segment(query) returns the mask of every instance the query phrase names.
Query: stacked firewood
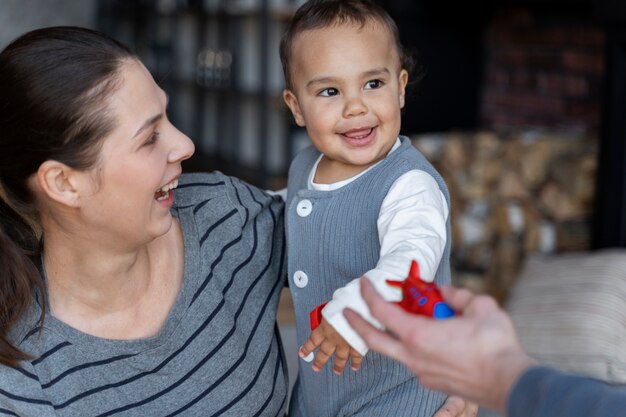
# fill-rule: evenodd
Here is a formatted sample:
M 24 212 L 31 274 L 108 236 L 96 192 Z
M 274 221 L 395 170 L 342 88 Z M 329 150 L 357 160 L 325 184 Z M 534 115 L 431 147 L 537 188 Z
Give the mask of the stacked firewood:
M 415 146 L 428 158 L 444 177 L 451 195 L 451 222 L 453 229 L 452 263 L 455 283 L 477 291 L 490 293 L 503 302 L 515 280 L 525 256 L 533 252 L 550 253 L 589 249 L 590 229 L 595 187 L 597 160 L 597 138 L 586 135 L 561 134 L 538 131 L 501 133 L 488 132 L 421 135 L 413 137 Z

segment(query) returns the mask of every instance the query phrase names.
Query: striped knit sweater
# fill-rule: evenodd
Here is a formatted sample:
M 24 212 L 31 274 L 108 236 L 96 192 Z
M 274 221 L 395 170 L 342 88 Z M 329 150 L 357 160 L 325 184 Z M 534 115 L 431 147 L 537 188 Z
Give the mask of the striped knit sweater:
M 284 278 L 285 249 L 284 245 L 282 203 L 259 190 L 218 173 L 184 175 L 175 191 L 175 204 L 171 211 L 179 219 L 184 234 L 185 254 L 184 281 L 178 298 L 160 333 L 149 339 L 119 341 L 100 339 L 80 332 L 49 316 L 41 330 L 32 325 L 40 310 L 36 303 L 11 334 L 20 348 L 37 358 L 24 363 L 19 370 L 0 366 L 0 415 L 43 417 L 50 416 L 238 416 L 285 416 L 287 379 L 284 356 L 275 324 L 275 315 Z
M 444 196 L 449 200 L 447 188 L 442 178 L 432 166 L 412 145 L 408 138 L 401 137 L 401 146 L 361 176 L 343 187 L 331 191 L 309 190 L 307 186 L 308 176 L 320 153 L 312 147 L 305 149 L 294 160 L 290 169 L 286 212 L 287 226 L 289 284 L 295 308 L 298 344 L 302 345 L 310 335 L 309 312 L 317 306 L 332 299 L 333 292 L 376 266 L 380 252 L 377 222 L 381 204 L 395 180 L 407 171 L 418 169 L 430 174 L 437 182 Z M 421 386 L 408 369 L 398 362 L 370 351 L 365 357 L 360 371 L 354 372 L 347 368 L 341 376 L 334 375 L 332 360 L 318 373 L 312 371 L 310 363 L 299 361 L 299 372 L 290 407 L 290 417 L 335 417 L 348 416 L 371 417 L 387 416 L 402 417 L 431 417 L 446 398 L 442 393 L 428 390 Z M 448 221 L 446 246 L 434 280 L 439 284 L 450 283 L 450 226 Z

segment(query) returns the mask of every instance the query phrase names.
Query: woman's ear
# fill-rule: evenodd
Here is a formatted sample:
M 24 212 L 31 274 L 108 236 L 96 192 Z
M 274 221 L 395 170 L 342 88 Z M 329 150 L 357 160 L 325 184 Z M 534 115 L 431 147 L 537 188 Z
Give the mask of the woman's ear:
M 74 176 L 78 173 L 68 166 L 60 162 L 53 160 L 47 160 L 40 165 L 35 178 L 36 184 L 43 194 L 55 201 L 71 207 L 76 207 L 79 201 L 78 182 Z
M 298 100 L 294 93 L 288 89 L 283 90 L 283 98 L 286 104 L 290 109 L 295 121 L 297 125 L 301 127 L 305 127 L 305 122 L 299 105 Z

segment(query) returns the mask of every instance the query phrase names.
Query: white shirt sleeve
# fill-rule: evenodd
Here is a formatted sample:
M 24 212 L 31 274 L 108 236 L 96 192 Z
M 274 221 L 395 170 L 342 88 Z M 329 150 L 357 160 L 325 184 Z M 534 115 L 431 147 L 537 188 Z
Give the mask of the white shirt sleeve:
M 375 268 L 364 274 L 387 301 L 398 301 L 402 298 L 400 290 L 387 285 L 386 280 L 402 280 L 407 277 L 412 259 L 419 263 L 421 277 L 429 282 L 433 280 L 446 245 L 446 224 L 449 213 L 448 205 L 434 178 L 422 170 L 413 170 L 404 174 L 395 181 L 382 203 L 377 223 L 378 233 L 381 247 L 379 260 Z M 343 287 L 336 290 L 331 301 L 322 309 L 322 315 L 347 342 L 363 356 L 368 350 L 363 340 L 351 327 L 343 315 L 342 310 L 348 307 L 358 313 L 374 326 L 383 328 L 370 314 L 368 309 L 360 294 L 360 281 L 361 276 Z

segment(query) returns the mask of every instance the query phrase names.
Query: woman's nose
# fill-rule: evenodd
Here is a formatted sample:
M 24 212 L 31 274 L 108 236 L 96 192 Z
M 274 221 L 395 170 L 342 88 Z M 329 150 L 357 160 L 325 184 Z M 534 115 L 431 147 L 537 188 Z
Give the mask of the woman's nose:
M 173 138 L 173 144 L 169 154 L 169 162 L 180 162 L 189 158 L 192 156 L 195 150 L 195 146 L 192 140 L 187 136 L 174 127 Z

